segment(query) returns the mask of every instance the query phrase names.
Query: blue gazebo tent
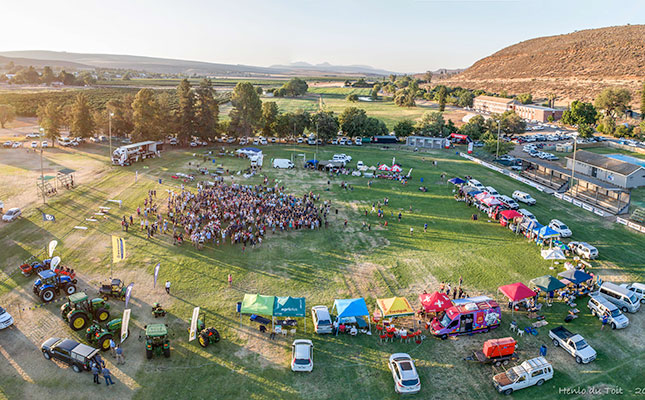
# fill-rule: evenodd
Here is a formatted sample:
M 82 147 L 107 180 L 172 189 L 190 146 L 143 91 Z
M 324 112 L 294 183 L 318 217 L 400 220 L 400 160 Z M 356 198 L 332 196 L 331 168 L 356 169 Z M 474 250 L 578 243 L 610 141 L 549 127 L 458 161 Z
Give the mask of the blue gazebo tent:
M 462 184 L 466 182 L 466 181 L 460 178 L 456 177 L 449 180 L 447 181 L 455 185 Z
M 544 239 L 550 239 L 555 238 L 560 236 L 560 234 L 551 228 L 547 226 L 543 226 L 537 230 L 537 234 L 539 238 Z M 535 233 L 535 229 L 534 227 L 534 231 Z
M 332 308 L 332 313 L 336 310 L 337 314 L 336 321 L 338 322 L 342 318 L 353 317 L 357 317 L 368 316 L 368 321 L 370 332 L 371 330 L 371 323 L 369 320 L 369 312 L 365 300 L 362 298 L 356 298 L 352 299 L 336 299 Z M 336 333 L 338 335 L 338 329 Z
M 561 272 L 557 275 L 576 285 L 586 281 L 592 279 L 592 276 L 580 270 L 573 269 Z

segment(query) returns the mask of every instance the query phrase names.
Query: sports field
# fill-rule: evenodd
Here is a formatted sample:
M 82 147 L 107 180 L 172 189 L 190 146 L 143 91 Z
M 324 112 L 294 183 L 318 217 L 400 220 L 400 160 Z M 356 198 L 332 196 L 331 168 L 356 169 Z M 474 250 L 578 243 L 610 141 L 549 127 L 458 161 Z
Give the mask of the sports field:
M 574 239 L 588 242 L 599 248 L 600 258 L 593 262 L 593 272 L 608 280 L 620 282 L 642 281 L 645 267 L 645 238 L 611 222 L 539 192 L 446 151 L 419 153 L 368 146 L 341 150 L 368 165 L 395 161 L 413 174 L 408 185 L 376 179 L 370 189 L 363 177 L 333 176 L 301 169 L 279 171 L 269 167 L 271 158 L 305 154 L 306 160 L 314 157 L 313 147 L 269 146 L 264 148 L 266 177 L 279 180 L 290 192 L 301 195 L 311 190 L 332 203 L 333 212 L 327 229 L 268 235 L 261 246 L 242 252 L 240 246 L 224 245 L 197 250 L 189 244 L 173 246 L 171 237 L 160 235 L 148 240 L 136 223 L 127 234 L 121 230 L 120 217 L 133 214 L 151 188 L 163 199 L 167 190 L 178 190 L 182 183 L 170 177 L 178 172 L 195 173 L 199 165 L 212 168 L 220 164 L 234 171 L 247 168 L 248 160 L 217 156 L 214 163 L 202 159 L 203 149 L 170 150 L 159 158 L 125 168 L 97 167 L 96 179 L 87 178 L 76 188 L 29 207 L 20 221 L 0 225 L 0 304 L 16 317 L 15 327 L 0 331 L 0 398 L 87 398 L 99 395 L 116 398 L 157 399 L 161 398 L 276 399 L 394 399 L 393 382 L 385 361 L 392 352 L 408 352 L 416 361 L 423 389 L 415 398 L 449 399 L 458 398 L 491 399 L 499 397 L 492 386 L 493 367 L 467 363 L 461 359 L 489 338 L 509 336 L 509 322 L 515 319 L 521 328 L 532 322 L 522 314 L 511 315 L 504 306 L 501 328 L 486 334 L 443 341 L 429 337 L 421 343 L 378 343 L 378 336 L 313 336 L 309 312 L 306 335 L 301 322 L 296 337 L 314 341 L 314 372 L 300 375 L 289 370 L 291 336 L 271 341 L 244 317 L 241 324 L 234 305 L 247 293 L 307 297 L 307 307 L 332 304 L 336 298 L 365 297 L 371 310 L 377 297 L 407 296 L 416 308 L 420 292 L 437 290 L 440 281 L 455 283 L 461 275 L 467 295 L 487 294 L 506 304 L 496 291 L 498 286 L 558 272 L 548 269 L 553 264 L 540 258 L 538 247 L 480 215 L 478 222 L 470 219 L 475 210 L 453 200 L 452 185 L 441 183 L 442 173 L 448 177 L 470 175 L 508 195 L 518 188 L 527 191 L 539 202 L 530 209 L 542 222 L 558 217 L 574 231 Z M 51 335 L 81 339 L 60 320 L 57 303 L 31 310 L 39 301 L 31 291 L 32 280 L 14 272 L 22 261 L 56 238 L 63 263 L 78 271 L 82 289 L 95 296 L 98 285 L 109 278 L 112 233 L 126 238 L 127 260 L 113 266 L 114 276 L 135 284 L 132 302 L 131 336 L 124 344 L 126 364 L 118 367 L 106 356 L 117 384 L 110 388 L 92 386 L 90 373 L 77 374 L 41 357 L 39 345 Z M 559 325 L 569 308 L 558 302 L 544 313 L 549 325 L 539 329 L 539 335 L 518 338 L 521 360 L 536 357 L 541 344 L 549 345 L 548 359 L 555 365 L 555 377 L 540 388 L 525 389 L 512 396 L 521 399 L 561 399 L 560 388 L 619 388 L 631 398 L 642 385 L 645 365 L 645 311 L 629 315 L 631 324 L 626 330 L 602 330 L 581 299 L 578 303 L 581 316 L 566 327 L 583 335 L 599 354 L 591 365 L 578 365 L 567 353 L 551 346 L 547 330 Z M 166 319 L 171 334 L 172 356 L 145 361 L 144 343 L 138 338 L 143 326 L 154 321 L 150 313 L 151 304 L 158 301 L 171 312 Z M 208 323 L 221 331 L 224 340 L 205 349 L 187 340 L 190 315 L 196 305 L 207 313 Z M 54 149 L 45 155 L 58 165 L 84 158 L 93 163 L 107 162 L 107 146 L 89 144 L 75 150 Z M 35 152 L 5 163 L 9 150 L 0 149 L 0 176 L 3 180 L 22 172 L 27 177 L 39 170 Z M 373 203 L 389 199 L 383 220 L 371 212 Z M 103 206 L 112 207 L 107 220 L 85 221 Z M 260 184 L 263 177 L 244 178 L 234 174 L 235 183 Z M 152 288 L 152 270 L 159 261 L 162 265 L 157 288 Z M 321 146 L 318 159 L 327 159 L 340 149 Z M 119 316 L 124 304 L 110 300 L 114 316 Z M 43 222 L 40 211 L 55 215 L 57 222 Z M 172 296 L 166 295 L 162 286 L 167 279 L 172 282 Z M 283 105 L 301 101 L 317 105 L 316 99 L 286 100 Z M 18 195 L 6 190 L 5 206 Z M 354 186 L 352 191 L 339 188 L 343 180 Z M 233 275 L 233 288 L 227 287 L 227 274 Z M 121 209 L 107 199 L 123 200 Z M 430 188 L 426 194 L 417 190 L 421 184 Z M 362 228 L 364 222 L 372 225 L 370 230 Z M 566 398 L 587 398 L 573 394 Z M 73 229 L 80 224 L 88 230 Z

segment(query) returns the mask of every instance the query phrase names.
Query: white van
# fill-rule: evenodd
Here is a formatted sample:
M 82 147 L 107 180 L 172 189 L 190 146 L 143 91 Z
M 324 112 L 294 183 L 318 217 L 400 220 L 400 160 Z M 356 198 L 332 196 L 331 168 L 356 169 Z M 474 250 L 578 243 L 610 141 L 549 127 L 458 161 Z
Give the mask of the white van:
M 634 313 L 640 309 L 640 302 L 635 293 L 631 292 L 624 288 L 610 282 L 604 282 L 599 289 L 599 293 L 619 308 L 620 308 L 623 313 L 629 312 Z
M 592 293 L 587 305 L 590 310 L 592 315 L 602 321 L 604 315 L 608 315 L 608 322 L 613 329 L 621 329 L 627 327 L 629 324 L 629 320 L 614 304 L 610 302 L 604 297 L 596 293 Z
M 499 195 L 498 191 L 493 187 L 491 186 L 486 186 L 485 189 L 486 192 L 494 196 Z
M 517 201 L 522 202 L 529 205 L 535 205 L 537 201 L 533 198 L 527 193 L 519 191 L 514 191 L 511 197 Z
M 67 137 L 59 137 L 58 140 L 57 139 L 59 145 L 65 147 L 69 146 L 73 143 L 72 142 L 71 138 Z
M 559 234 L 563 238 L 572 236 L 572 231 L 562 222 L 556 219 L 552 219 L 549 224 L 548 226 Z
M 645 284 L 641 283 L 633 283 L 631 284 L 621 284 L 620 286 L 635 294 L 640 300 L 641 304 L 645 304 Z
M 294 168 L 294 163 L 291 161 L 287 159 L 274 159 L 273 162 L 273 168 L 288 169 Z

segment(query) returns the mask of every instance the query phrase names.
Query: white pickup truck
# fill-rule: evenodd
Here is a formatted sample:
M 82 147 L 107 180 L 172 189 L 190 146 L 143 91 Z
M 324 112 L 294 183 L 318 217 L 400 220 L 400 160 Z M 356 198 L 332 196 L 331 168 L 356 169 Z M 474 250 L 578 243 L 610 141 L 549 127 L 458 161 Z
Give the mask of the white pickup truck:
M 553 378 L 553 369 L 550 363 L 543 357 L 536 358 L 524 361 L 521 365 L 513 367 L 505 372 L 497 374 L 493 378 L 493 383 L 498 392 L 506 395 L 510 395 L 515 391 L 535 385 L 540 386 L 546 381 Z
M 579 364 L 586 364 L 591 362 L 596 359 L 596 352 L 585 340 L 580 334 L 574 334 L 562 326 L 560 326 L 549 331 L 549 336 L 552 340 L 555 347 L 560 347 L 572 355 Z

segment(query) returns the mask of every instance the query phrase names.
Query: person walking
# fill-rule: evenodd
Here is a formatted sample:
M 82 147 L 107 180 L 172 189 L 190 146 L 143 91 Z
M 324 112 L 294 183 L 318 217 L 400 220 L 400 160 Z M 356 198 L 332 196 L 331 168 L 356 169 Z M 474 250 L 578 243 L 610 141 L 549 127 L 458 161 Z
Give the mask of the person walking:
M 228 285 L 230 289 L 232 286 L 233 278 L 232 280 L 232 276 L 229 272 L 228 277 Z
M 170 281 L 166 281 L 165 286 L 166 293 L 170 295 L 170 291 L 171 283 Z
M 604 329 L 608 322 L 609 318 L 607 313 L 604 313 L 602 319 L 602 323 L 601 330 L 605 330 Z
M 101 372 L 105 380 L 106 385 L 109 386 L 110 384 L 114 384 L 111 378 L 110 372 L 109 369 L 105 368 L 103 368 Z
M 116 356 L 117 365 L 120 365 L 125 363 L 125 361 L 122 348 L 119 346 L 117 346 L 115 350 Z
M 116 357 L 116 344 L 112 338 L 111 338 L 109 342 L 110 348 L 110 352 L 112 356 L 112 357 Z
M 424 233 L 427 233 L 427 229 L 428 225 L 426 222 L 424 225 Z
M 445 285 L 444 281 L 442 281 L 439 288 L 439 293 L 443 293 L 445 286 Z
M 413 231 L 414 231 L 412 226 L 411 228 L 410 226 L 410 235 L 412 236 L 413 235 Z
M 97 363 L 93 363 L 92 366 L 91 370 L 93 375 L 93 382 L 97 384 L 100 384 L 99 377 L 99 367 Z

